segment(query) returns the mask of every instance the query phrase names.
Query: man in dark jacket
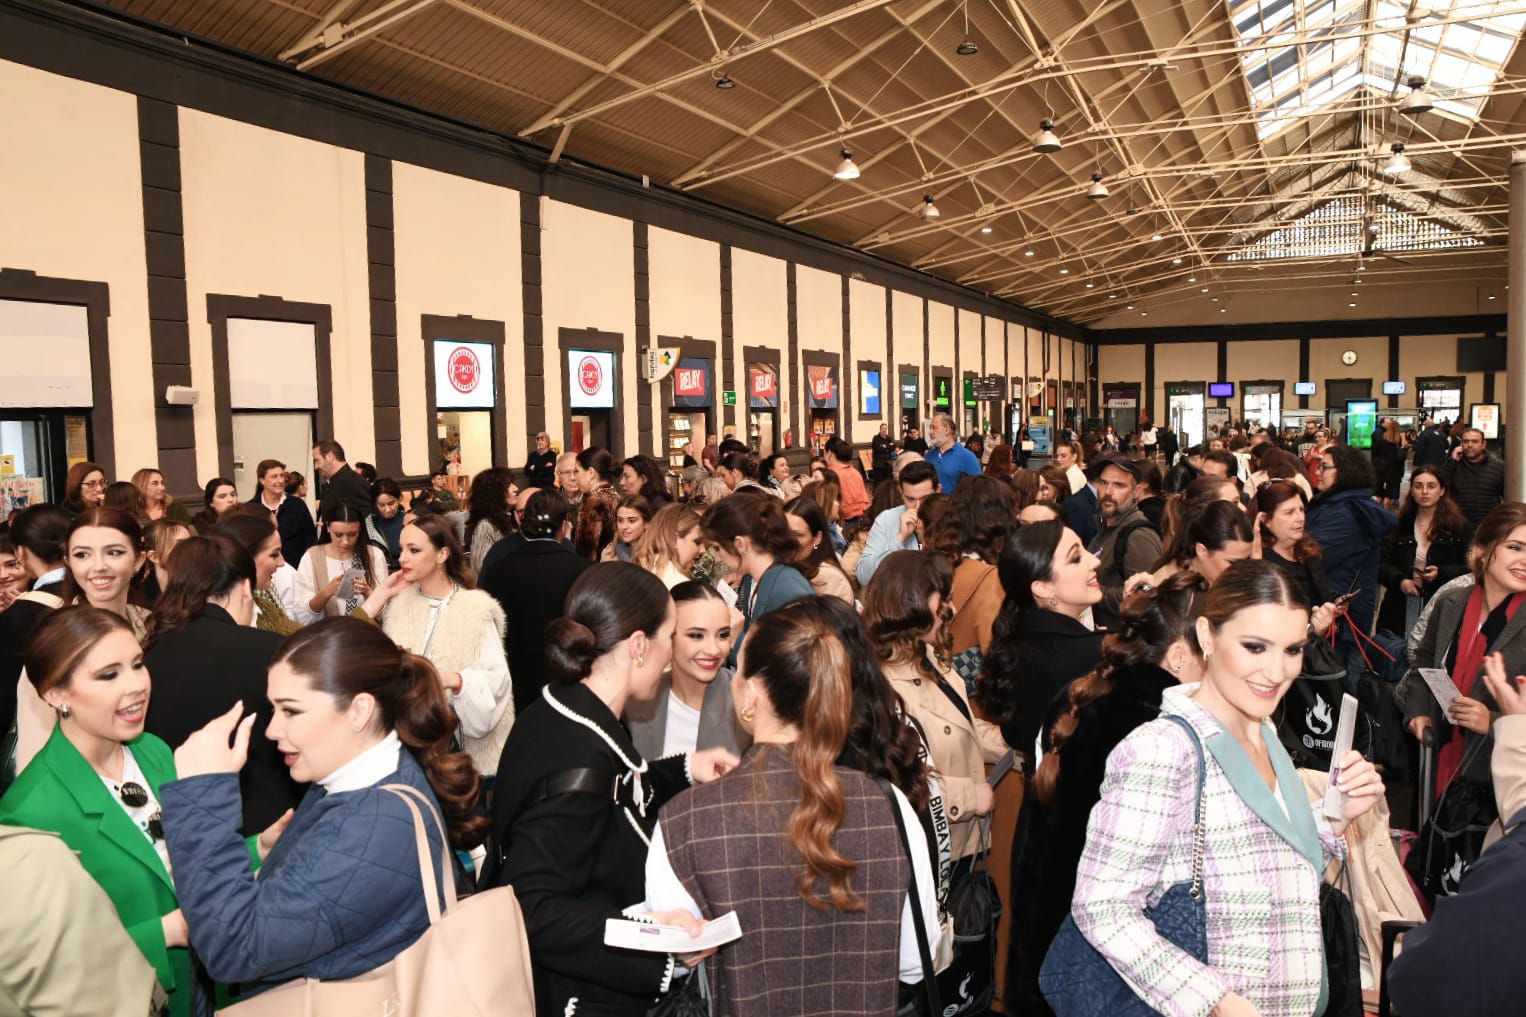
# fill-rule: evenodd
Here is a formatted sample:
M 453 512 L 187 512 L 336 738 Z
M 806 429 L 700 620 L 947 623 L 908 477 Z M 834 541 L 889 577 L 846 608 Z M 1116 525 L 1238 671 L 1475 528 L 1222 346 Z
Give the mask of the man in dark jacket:
M 1427 466 L 1442 467 L 1446 455 L 1448 442 L 1434 419 L 1427 419 L 1420 434 L 1416 439 L 1413 447 L 1414 467 Z
M 1167 469 L 1174 465 L 1174 462 L 1179 450 L 1179 440 L 1174 431 L 1169 428 L 1157 428 L 1157 437 L 1159 453 Z
M 1110 629 L 1116 628 L 1126 580 L 1130 575 L 1151 570 L 1163 552 L 1160 536 L 1137 506 L 1137 485 L 1140 474 L 1139 464 L 1121 455 L 1099 457 L 1092 463 L 1091 484 L 1096 489 L 1100 513 L 1100 529 L 1088 545 L 1101 561 L 1096 577 L 1102 588 L 1102 600 L 1093 607 L 1093 617 L 1098 626 Z
M 529 454 L 524 472 L 530 486 L 542 489 L 548 489 L 554 486 L 557 454 L 551 449 L 548 434 L 542 430 L 535 435 L 536 448 Z
M 1460 506 L 1464 514 L 1475 526 L 1504 500 L 1504 463 L 1489 455 L 1485 438 L 1481 431 L 1470 428 L 1463 433 L 1460 445 L 1443 469 L 1443 477 L 1450 495 Z
M 896 453 L 896 442 L 889 432 L 888 424 L 881 423 L 877 434 L 872 439 L 872 463 L 873 471 L 872 480 L 878 482 L 890 476 L 891 463 Z
M 368 485 L 360 475 L 347 464 L 343 447 L 336 441 L 327 439 L 317 443 L 313 449 L 314 471 L 326 481 L 320 494 L 318 517 L 320 524 L 327 520 L 329 511 L 340 504 L 348 504 L 356 508 L 363 518 L 371 511 L 372 501 Z

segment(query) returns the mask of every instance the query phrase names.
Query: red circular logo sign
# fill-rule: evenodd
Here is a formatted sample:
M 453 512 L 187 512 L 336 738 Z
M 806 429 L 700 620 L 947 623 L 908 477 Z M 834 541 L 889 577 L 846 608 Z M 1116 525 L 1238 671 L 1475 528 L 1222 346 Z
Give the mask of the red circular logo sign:
M 598 360 L 593 356 L 585 356 L 579 363 L 577 373 L 578 383 L 585 395 L 592 396 L 598 393 L 603 384 L 603 370 Z
M 460 393 L 470 393 L 475 390 L 481 379 L 479 360 L 473 351 L 465 347 L 457 347 L 449 354 L 447 363 L 450 383 Z

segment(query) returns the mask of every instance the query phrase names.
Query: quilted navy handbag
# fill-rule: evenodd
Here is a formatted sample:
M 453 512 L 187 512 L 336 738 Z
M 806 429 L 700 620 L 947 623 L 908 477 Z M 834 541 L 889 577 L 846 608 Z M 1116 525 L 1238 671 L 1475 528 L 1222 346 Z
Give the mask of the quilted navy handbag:
M 1040 973 L 1040 989 L 1057 1017 L 1154 1017 L 1159 1013 L 1141 1000 L 1103 956 L 1081 934 L 1072 917 L 1067 915 L 1046 955 Z M 1203 892 L 1203 863 L 1205 844 L 1203 809 L 1205 766 L 1202 745 L 1189 723 L 1181 717 L 1168 715 L 1164 718 L 1177 724 L 1189 733 L 1197 755 L 1197 799 L 1194 817 L 1191 882 L 1171 886 L 1157 903 L 1144 912 L 1161 936 L 1205 964 L 1208 958 L 1205 906 Z

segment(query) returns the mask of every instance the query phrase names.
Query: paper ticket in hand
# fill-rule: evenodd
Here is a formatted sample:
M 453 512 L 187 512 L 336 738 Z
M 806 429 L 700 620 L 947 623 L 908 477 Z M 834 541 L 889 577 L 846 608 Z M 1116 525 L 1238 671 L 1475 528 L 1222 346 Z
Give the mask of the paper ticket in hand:
M 1349 694 L 1343 694 L 1337 731 L 1331 757 L 1332 763 L 1322 807 L 1322 814 L 1329 819 L 1345 819 L 1346 794 L 1340 791 L 1337 786 L 1341 773 L 1341 764 L 1353 745 L 1358 707 L 1358 701 Z
M 681 927 L 659 925 L 644 921 L 611 918 L 606 920 L 604 942 L 608 946 L 649 952 L 683 954 L 693 953 L 721 946 L 740 938 L 742 934 L 736 913 L 732 911 L 706 923 L 698 937 L 692 937 Z
M 1450 720 L 1449 712 L 1452 703 L 1462 695 L 1448 672 L 1440 668 L 1417 668 L 1419 673 Z

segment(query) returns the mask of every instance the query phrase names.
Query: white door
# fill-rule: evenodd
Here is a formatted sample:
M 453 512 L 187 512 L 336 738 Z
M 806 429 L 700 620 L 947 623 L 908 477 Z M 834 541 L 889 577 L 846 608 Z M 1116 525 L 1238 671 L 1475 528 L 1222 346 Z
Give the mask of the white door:
M 243 412 L 232 413 L 234 465 L 233 477 L 241 500 L 247 501 L 254 497 L 258 487 L 257 468 L 262 459 L 275 459 L 281 461 L 287 469 L 302 473 L 308 479 L 309 509 L 317 505 L 313 495 L 317 488 L 316 479 L 312 476 L 313 414 L 305 411 Z

